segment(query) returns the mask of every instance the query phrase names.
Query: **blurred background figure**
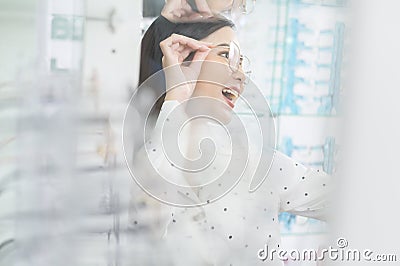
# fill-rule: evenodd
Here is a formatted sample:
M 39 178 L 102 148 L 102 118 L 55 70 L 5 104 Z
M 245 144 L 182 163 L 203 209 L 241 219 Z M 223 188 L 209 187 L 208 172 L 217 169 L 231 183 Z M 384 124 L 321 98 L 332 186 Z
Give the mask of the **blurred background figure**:
M 202 19 L 209 17 L 216 14 L 221 14 L 221 13 L 234 16 L 238 16 L 242 14 L 248 14 L 252 12 L 255 6 L 256 0 L 222 0 L 218 1 L 214 0 L 166 0 L 163 8 L 161 12 L 161 15 L 171 21 L 176 22 L 184 22 Z

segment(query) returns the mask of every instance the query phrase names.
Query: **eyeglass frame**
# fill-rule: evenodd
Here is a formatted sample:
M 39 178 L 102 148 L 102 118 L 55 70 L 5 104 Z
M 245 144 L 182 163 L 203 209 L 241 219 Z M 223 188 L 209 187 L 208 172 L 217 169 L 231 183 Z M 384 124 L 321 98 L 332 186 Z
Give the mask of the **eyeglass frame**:
M 229 65 L 231 69 L 234 73 L 238 72 L 241 64 L 245 58 L 249 63 L 250 66 L 250 61 L 248 57 L 244 55 L 241 54 L 239 46 L 233 41 L 231 41 L 229 45 L 229 56 L 228 54 Z M 239 59 L 237 63 L 235 63 L 235 67 L 233 67 L 233 65 L 232 61 L 234 57 L 234 55 L 232 55 L 233 51 L 235 51 L 235 47 L 236 48 L 239 54 Z M 242 73 L 248 74 L 252 72 L 249 70 Z
M 250 66 L 250 61 L 248 57 L 240 53 L 240 49 L 238 45 L 233 41 L 230 41 L 229 46 L 228 60 L 230 69 L 233 73 L 237 73 L 239 70 L 241 62 L 242 62 L 245 58 L 248 62 Z M 239 59 L 237 63 L 233 62 L 234 54 L 233 56 L 233 51 L 234 51 L 237 50 L 239 55 Z M 250 76 L 250 75 L 252 72 L 249 68 L 248 70 L 244 70 L 243 72 L 245 75 L 246 76 Z M 224 45 L 222 46 L 218 46 L 221 47 L 227 47 Z M 213 49 L 217 48 L 219 47 L 215 47 Z M 247 81 L 247 77 L 246 78 Z
M 241 54 L 239 46 L 233 41 L 230 41 L 229 46 L 229 48 L 228 45 L 221 45 L 215 46 L 211 49 L 221 48 L 219 47 L 228 47 L 229 51 L 228 54 L 228 59 L 229 67 L 232 72 L 233 73 L 237 73 L 239 70 L 240 66 L 240 62 L 243 62 L 243 58 L 247 60 L 249 65 L 250 65 L 250 59 L 246 56 Z M 237 50 L 239 54 L 239 58 L 238 63 L 233 63 L 231 58 L 233 57 L 232 52 L 230 52 L 235 50 L 236 49 Z M 249 68 L 247 71 L 243 71 L 243 73 L 246 77 L 244 83 L 248 84 L 250 76 L 252 72 Z M 183 61 L 188 62 L 192 61 L 192 60 L 194 56 L 194 52 L 193 52 Z

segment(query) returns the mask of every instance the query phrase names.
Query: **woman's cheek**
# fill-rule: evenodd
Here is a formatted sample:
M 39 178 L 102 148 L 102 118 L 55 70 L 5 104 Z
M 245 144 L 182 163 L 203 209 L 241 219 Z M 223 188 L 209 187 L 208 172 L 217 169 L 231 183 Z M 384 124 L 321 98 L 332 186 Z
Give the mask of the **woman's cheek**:
M 225 62 L 223 60 L 219 61 L 213 60 L 215 61 L 205 61 L 203 64 L 202 69 L 199 75 L 199 80 L 208 81 L 212 83 L 222 84 L 223 85 L 228 81 L 231 74 L 229 67 L 229 65 Z

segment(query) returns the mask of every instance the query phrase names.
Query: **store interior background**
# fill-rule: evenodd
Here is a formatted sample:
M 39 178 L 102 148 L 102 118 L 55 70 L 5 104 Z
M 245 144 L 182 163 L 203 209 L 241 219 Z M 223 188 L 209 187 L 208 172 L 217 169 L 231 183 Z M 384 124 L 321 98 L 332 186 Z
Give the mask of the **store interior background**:
M 0 0 L 0 59 L 0 124 L 0 265 L 9 265 L 19 260 L 18 265 L 52 265 L 56 261 L 64 261 L 66 265 L 122 265 L 131 260 L 129 250 L 132 240 L 128 233 L 133 221 L 129 219 L 129 186 L 133 185 L 124 161 L 121 141 L 123 116 L 130 97 L 137 86 L 140 40 L 143 33 L 153 20 L 158 4 L 133 0 L 73 0 L 69 1 L 53 0 L 28 1 L 18 0 Z M 346 1 L 336 0 L 259 0 L 253 13 L 235 19 L 242 52 L 250 58 L 253 73 L 251 77 L 268 100 L 276 120 L 279 150 L 307 165 L 324 171 L 335 176 L 342 141 L 337 126 L 342 111 L 341 98 L 346 89 L 342 81 L 346 68 L 346 50 L 348 27 L 346 23 Z M 330 230 L 326 223 L 282 212 L 280 218 L 283 246 L 287 249 L 320 248 Z M 317 265 L 316 262 L 290 262 L 284 265 Z M 45 252 L 51 246 L 54 252 Z

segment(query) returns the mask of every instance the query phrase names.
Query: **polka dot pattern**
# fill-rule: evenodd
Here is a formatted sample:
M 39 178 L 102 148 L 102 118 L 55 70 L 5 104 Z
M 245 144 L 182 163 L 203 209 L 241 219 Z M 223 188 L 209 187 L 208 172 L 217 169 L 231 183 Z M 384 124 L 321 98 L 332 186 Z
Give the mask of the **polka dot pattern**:
M 181 194 L 194 200 L 201 196 L 206 200 L 206 204 L 200 207 L 182 208 L 161 204 L 153 199 L 147 200 L 152 203 L 131 215 L 133 223 L 132 227 L 145 224 L 152 229 L 149 231 L 165 241 L 165 247 L 172 247 L 180 252 L 170 252 L 178 257 L 182 254 L 193 257 L 196 263 L 206 265 L 257 265 L 257 251 L 267 243 L 280 248 L 280 227 L 278 215 L 281 211 L 293 213 L 315 218 L 322 218 L 324 214 L 322 210 L 325 206 L 330 177 L 321 171 L 308 168 L 277 151 L 267 179 L 253 194 L 248 191 L 250 177 L 245 175 L 235 188 L 222 198 L 214 201 L 207 194 L 207 189 L 193 189 L 190 193 L 184 189 Z M 147 142 L 149 151 L 156 156 L 161 153 L 162 149 L 154 139 Z M 161 167 L 177 169 L 172 162 L 166 161 Z M 210 171 L 221 171 L 222 166 L 213 166 Z M 161 112 L 168 112 L 169 107 L 164 104 Z M 218 181 L 215 187 L 225 187 L 223 183 Z M 152 207 L 155 211 L 154 215 L 148 215 Z M 252 160 L 249 160 L 249 170 L 253 167 Z M 145 194 L 139 188 L 135 194 Z

